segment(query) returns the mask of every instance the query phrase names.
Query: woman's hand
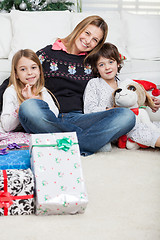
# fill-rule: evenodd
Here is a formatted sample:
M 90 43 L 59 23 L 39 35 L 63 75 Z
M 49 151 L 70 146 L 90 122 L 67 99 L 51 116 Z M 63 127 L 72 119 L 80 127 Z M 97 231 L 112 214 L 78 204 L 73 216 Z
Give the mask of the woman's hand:
M 152 96 L 153 103 L 154 101 L 155 107 L 153 108 L 152 109 L 153 112 L 159 111 L 158 110 L 160 107 L 160 99 L 153 97 Z

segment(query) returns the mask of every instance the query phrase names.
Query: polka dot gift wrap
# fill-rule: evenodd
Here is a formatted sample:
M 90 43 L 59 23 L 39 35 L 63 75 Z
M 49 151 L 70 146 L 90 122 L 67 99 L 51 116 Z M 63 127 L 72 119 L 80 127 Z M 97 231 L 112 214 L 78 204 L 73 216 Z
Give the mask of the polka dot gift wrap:
M 30 147 L 31 161 L 31 167 L 33 171 L 35 179 L 36 191 L 35 189 L 36 201 L 36 214 L 39 215 L 64 214 L 69 214 L 84 213 L 88 202 L 88 199 L 84 180 L 82 170 L 79 147 L 76 132 L 68 132 L 66 133 L 38 134 L 32 134 L 31 137 Z

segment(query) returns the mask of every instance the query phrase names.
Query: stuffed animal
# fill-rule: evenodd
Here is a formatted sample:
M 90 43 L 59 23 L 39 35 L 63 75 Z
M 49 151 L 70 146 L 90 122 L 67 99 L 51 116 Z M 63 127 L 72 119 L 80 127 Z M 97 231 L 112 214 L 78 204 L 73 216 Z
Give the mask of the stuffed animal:
M 143 80 L 135 80 L 134 78 L 134 81 L 140 84 L 144 87 L 146 91 L 152 90 L 152 92 L 151 92 L 153 96 L 159 96 L 160 94 L 160 89 L 157 88 L 156 84 L 153 83 L 149 81 Z
M 146 110 L 145 111 L 146 106 L 148 106 L 152 108 L 154 107 L 154 102 L 153 102 L 151 97 L 147 91 L 146 91 L 142 85 L 132 80 L 128 79 L 123 81 L 119 84 L 119 87 L 115 90 L 113 94 L 114 100 L 114 106 L 117 107 L 124 107 L 129 108 L 135 113 L 136 117 L 136 124 L 139 122 L 146 124 L 149 128 L 154 130 L 155 131 L 160 132 L 160 129 L 155 125 L 151 122 L 148 114 Z M 137 149 L 140 147 L 144 147 L 142 148 L 148 147 L 137 143 L 136 143 L 130 139 L 127 138 L 127 135 L 123 135 L 125 136 L 120 137 L 118 142 L 118 146 L 121 148 L 133 149 Z

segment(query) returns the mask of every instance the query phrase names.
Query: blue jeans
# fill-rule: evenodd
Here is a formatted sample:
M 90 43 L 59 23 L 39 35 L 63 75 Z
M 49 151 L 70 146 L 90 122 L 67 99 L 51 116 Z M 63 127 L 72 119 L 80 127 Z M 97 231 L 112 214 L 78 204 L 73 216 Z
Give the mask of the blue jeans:
M 71 112 L 67 113 L 60 113 L 58 119 L 54 114 L 49 108 L 48 104 L 42 100 L 36 99 L 28 99 L 22 103 L 19 109 L 19 118 L 21 123 L 23 127 L 27 133 L 46 133 L 67 132 L 71 132 L 75 131 L 77 133 L 80 149 L 81 154 L 86 156 L 92 154 L 96 152 L 107 143 L 117 139 L 128 132 L 134 127 L 135 123 L 135 117 L 134 113 L 127 108 L 116 108 L 106 111 L 99 112 L 87 114 L 83 114 L 82 112 L 78 111 Z

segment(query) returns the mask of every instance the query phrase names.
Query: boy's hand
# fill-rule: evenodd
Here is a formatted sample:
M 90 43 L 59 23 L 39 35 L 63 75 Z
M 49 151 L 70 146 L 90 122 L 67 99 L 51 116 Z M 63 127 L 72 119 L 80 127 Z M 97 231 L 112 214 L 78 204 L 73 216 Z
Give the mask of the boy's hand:
M 109 107 L 111 108 L 106 107 L 106 110 L 109 110 L 115 108 L 113 107 Z
M 153 97 L 152 96 L 153 103 L 154 101 L 155 107 L 153 108 L 152 109 L 153 112 L 159 111 L 158 110 L 160 107 L 160 99 Z

